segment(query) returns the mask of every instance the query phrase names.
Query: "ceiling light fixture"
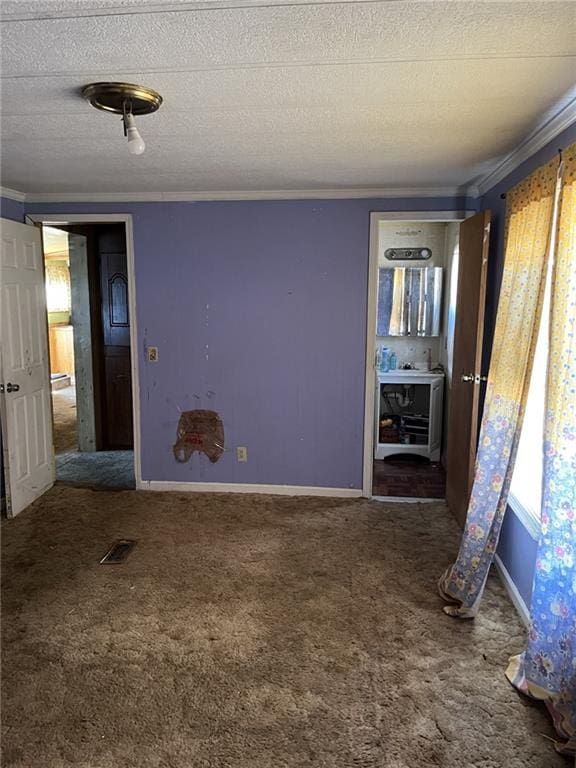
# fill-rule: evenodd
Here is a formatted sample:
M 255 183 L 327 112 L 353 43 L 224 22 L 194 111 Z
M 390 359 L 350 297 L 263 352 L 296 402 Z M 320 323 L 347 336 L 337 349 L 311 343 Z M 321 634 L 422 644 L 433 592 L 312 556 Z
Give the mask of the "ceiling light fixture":
M 94 108 L 122 115 L 124 134 L 128 140 L 128 149 L 130 153 L 139 155 L 145 151 L 145 143 L 136 126 L 134 116 L 149 114 L 158 110 L 163 100 L 159 93 L 143 86 L 119 82 L 99 82 L 86 85 L 82 89 L 82 95 Z

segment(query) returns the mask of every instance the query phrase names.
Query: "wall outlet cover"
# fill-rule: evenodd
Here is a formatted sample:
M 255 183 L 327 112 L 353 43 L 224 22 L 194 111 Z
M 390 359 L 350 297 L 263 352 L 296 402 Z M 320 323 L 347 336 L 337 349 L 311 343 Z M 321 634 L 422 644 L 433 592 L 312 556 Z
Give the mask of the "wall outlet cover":
M 147 353 L 148 361 L 151 362 L 158 362 L 159 356 L 158 351 L 158 347 L 153 346 L 149 346 L 148 348 L 147 346 Z
M 240 462 L 247 462 L 248 458 L 247 453 L 247 447 L 242 446 L 238 446 L 240 447 L 237 447 L 237 461 Z

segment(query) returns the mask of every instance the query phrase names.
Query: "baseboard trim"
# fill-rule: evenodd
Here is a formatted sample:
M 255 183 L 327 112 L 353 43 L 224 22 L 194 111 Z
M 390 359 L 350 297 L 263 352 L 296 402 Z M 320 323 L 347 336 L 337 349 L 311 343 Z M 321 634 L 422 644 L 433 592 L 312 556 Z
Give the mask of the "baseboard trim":
M 250 484 L 189 482 L 155 481 L 141 480 L 137 486 L 137 490 L 186 492 L 262 494 L 297 496 L 318 496 L 348 498 L 360 498 L 363 492 L 359 489 L 309 486 Z
M 427 504 L 436 503 L 446 504 L 445 499 L 422 497 L 409 497 L 387 496 L 380 496 L 376 495 L 369 497 L 374 501 L 393 503 L 423 503 Z
M 518 614 L 526 627 L 530 627 L 530 614 L 525 602 L 518 590 L 509 573 L 498 554 L 494 555 L 494 563 L 504 586 Z

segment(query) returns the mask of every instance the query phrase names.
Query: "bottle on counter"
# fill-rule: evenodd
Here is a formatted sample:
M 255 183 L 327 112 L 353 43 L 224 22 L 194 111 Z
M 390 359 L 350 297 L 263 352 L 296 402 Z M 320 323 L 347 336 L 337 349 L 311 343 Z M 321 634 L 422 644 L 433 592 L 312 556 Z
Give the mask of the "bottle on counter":
M 397 356 L 396 354 L 393 350 L 389 355 L 389 370 L 396 370 L 397 368 Z
M 389 358 L 390 352 L 389 348 L 385 347 L 380 347 L 379 371 L 383 373 L 390 371 L 389 362 Z

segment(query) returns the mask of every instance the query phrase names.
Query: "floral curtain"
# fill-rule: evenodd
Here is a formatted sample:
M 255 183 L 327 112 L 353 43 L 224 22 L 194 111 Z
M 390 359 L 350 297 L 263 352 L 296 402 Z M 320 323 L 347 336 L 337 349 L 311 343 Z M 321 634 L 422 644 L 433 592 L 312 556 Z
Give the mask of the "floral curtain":
M 466 522 L 457 559 L 439 581 L 439 592 L 448 604 L 443 610 L 450 615 L 471 619 L 476 613 L 496 548 L 504 515 L 529 384 L 532 362 L 537 338 L 546 273 L 559 161 L 555 160 L 536 171 L 507 194 L 507 224 L 504 267 L 490 368 L 479 440 L 474 481 L 468 508 Z
M 556 747 L 563 752 L 576 753 L 576 143 L 565 152 L 563 180 L 559 212 L 557 246 L 553 277 L 545 427 L 543 495 L 541 529 L 531 603 L 531 626 L 524 654 L 512 658 L 506 674 L 510 681 L 523 692 L 545 701 L 553 716 L 557 732 L 566 742 Z

